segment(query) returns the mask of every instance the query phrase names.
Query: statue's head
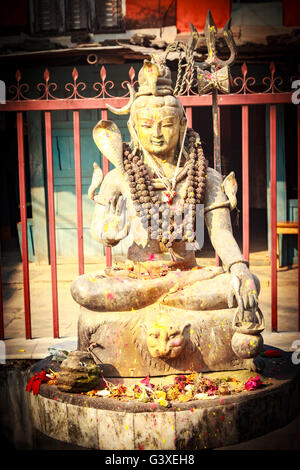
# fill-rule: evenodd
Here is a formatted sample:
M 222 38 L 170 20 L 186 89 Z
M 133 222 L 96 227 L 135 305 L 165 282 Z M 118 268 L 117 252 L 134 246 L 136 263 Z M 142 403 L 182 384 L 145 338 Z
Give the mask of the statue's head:
M 123 114 L 130 111 L 130 118 L 128 122 L 129 131 L 136 146 L 140 146 L 149 153 L 162 158 L 175 150 L 177 146 L 180 147 L 186 126 L 186 119 L 183 107 L 180 101 L 173 95 L 173 91 L 171 85 L 171 74 L 169 68 L 155 60 L 150 62 L 146 60 L 138 75 L 139 89 L 135 95 L 132 89 L 130 101 L 126 107 L 120 110 L 116 110 L 109 107 L 110 110 L 118 114 Z
M 172 95 L 162 96 L 157 96 L 150 95 L 146 96 L 139 96 L 133 103 L 130 114 L 130 120 L 128 124 L 131 134 L 136 145 L 140 143 L 147 152 L 162 157 L 169 152 L 175 149 L 180 145 L 180 136 L 185 127 L 186 123 L 182 106 L 179 100 Z M 135 134 L 132 130 L 131 125 L 134 128 Z

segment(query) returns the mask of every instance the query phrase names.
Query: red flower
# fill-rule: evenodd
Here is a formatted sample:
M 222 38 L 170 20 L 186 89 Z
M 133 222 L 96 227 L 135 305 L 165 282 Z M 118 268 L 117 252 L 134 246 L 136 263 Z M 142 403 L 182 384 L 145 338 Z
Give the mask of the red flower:
M 248 381 L 245 384 L 245 389 L 249 391 L 255 390 L 256 389 L 263 385 L 263 384 L 260 379 L 259 375 L 255 376 L 257 377 L 250 377 Z
M 141 389 L 139 386 L 139 385 L 136 384 L 134 387 L 134 392 L 139 393 L 141 393 L 142 390 Z
M 187 379 L 185 375 L 180 375 L 174 378 L 176 379 L 174 380 L 175 384 L 177 384 L 180 391 L 184 390 L 184 389 L 186 385 L 186 379 Z
M 148 373 L 147 377 L 141 380 L 140 383 L 147 386 L 148 385 L 149 385 L 150 380 L 150 376 Z
M 148 373 L 147 377 L 141 380 L 140 383 L 152 389 L 154 388 L 154 385 L 150 383 L 150 376 Z
M 218 387 L 214 386 L 209 386 L 211 387 L 207 390 L 207 394 L 210 396 L 215 394 L 218 389 Z
M 152 261 L 156 258 L 155 257 L 154 253 L 151 253 L 147 259 L 146 261 Z
M 119 385 L 117 388 L 117 391 L 119 395 L 125 394 L 127 390 L 127 387 L 123 385 Z
M 184 375 L 180 375 L 176 377 L 175 378 L 175 383 L 178 383 L 176 384 L 183 382 L 187 381 L 186 380 L 186 376 Z
M 40 386 L 42 382 L 48 382 L 50 379 L 51 378 L 46 376 L 46 371 L 43 370 L 41 373 L 36 373 L 29 381 L 27 385 L 25 390 L 30 392 L 32 391 L 34 395 L 37 395 L 39 392 Z

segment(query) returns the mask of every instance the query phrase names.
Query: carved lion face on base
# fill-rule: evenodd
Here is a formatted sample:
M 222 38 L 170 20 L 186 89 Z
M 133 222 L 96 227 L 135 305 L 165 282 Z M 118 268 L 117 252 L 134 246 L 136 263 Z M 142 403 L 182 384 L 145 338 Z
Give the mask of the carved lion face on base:
M 161 358 L 166 359 L 178 357 L 184 350 L 188 341 L 190 324 L 187 324 L 182 327 L 163 321 L 153 321 L 143 325 L 146 337 L 146 342 L 150 355 L 155 358 Z

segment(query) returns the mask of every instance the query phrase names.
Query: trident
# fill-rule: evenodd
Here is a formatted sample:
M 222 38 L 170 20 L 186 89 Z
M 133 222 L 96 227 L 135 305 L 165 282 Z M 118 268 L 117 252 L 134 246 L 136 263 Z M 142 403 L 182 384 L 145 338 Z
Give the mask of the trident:
M 208 55 L 204 63 L 195 63 L 198 81 L 198 93 L 203 94 L 212 91 L 212 113 L 213 125 L 214 147 L 214 156 L 215 168 L 218 172 L 222 173 L 220 141 L 220 127 L 218 111 L 218 91 L 225 93 L 229 93 L 230 89 L 230 79 L 229 66 L 234 62 L 236 55 L 236 47 L 230 27 L 231 23 L 231 17 L 226 23 L 223 29 L 223 37 L 230 51 L 230 57 L 225 61 L 218 58 L 215 47 L 216 43 L 217 29 L 211 14 L 210 10 L 208 10 L 204 32 L 206 40 Z M 197 33 L 195 27 L 191 24 L 192 37 L 194 38 Z M 195 40 L 191 39 L 191 42 Z
M 191 35 L 187 44 L 179 41 L 169 45 L 165 54 L 165 61 L 169 52 L 176 51 L 179 53 L 178 72 L 174 94 L 179 95 L 183 94 L 185 85 L 190 89 L 193 83 L 195 72 L 198 80 L 198 93 L 201 94 L 212 92 L 212 112 L 213 124 L 214 146 L 214 157 L 216 170 L 221 173 L 220 134 L 220 128 L 218 116 L 218 91 L 225 93 L 229 93 L 230 89 L 229 85 L 230 81 L 229 66 L 234 62 L 236 55 L 236 47 L 230 27 L 231 23 L 231 18 L 227 21 L 223 29 L 223 37 L 230 51 L 230 57 L 225 61 L 218 58 L 215 47 L 216 43 L 217 29 L 212 17 L 210 10 L 208 10 L 204 32 L 207 46 L 208 54 L 207 58 L 204 62 L 200 63 L 195 62 L 193 56 L 194 50 L 199 38 L 199 34 L 193 24 L 190 24 L 191 31 Z M 185 55 L 185 64 L 182 63 L 182 56 Z

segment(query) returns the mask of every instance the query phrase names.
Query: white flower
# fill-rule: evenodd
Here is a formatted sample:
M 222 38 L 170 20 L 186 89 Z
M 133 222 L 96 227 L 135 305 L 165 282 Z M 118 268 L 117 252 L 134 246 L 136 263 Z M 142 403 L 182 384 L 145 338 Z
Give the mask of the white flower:
M 106 397 L 110 396 L 110 391 L 108 390 L 104 390 L 106 389 L 102 390 L 97 392 L 96 393 L 97 396 Z

